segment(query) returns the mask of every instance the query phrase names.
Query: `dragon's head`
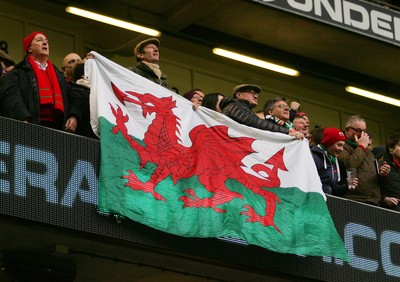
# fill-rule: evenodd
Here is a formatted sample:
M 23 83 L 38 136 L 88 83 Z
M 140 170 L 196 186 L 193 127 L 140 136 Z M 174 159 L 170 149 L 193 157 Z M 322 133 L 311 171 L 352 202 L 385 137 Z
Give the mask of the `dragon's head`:
M 147 115 L 155 112 L 160 113 L 171 111 L 172 109 L 176 107 L 176 101 L 172 100 L 172 96 L 166 97 L 162 97 L 160 98 L 153 95 L 149 93 L 141 94 L 133 92 L 127 91 L 127 93 L 137 98 L 137 100 L 130 100 L 130 102 L 134 103 L 141 106 L 143 115 L 145 118 Z
M 140 94 L 132 91 L 128 91 L 124 92 L 117 88 L 115 84 L 111 83 L 114 93 L 120 102 L 125 105 L 126 102 L 135 104 L 141 106 L 144 118 L 149 114 L 156 112 L 159 114 L 170 112 L 174 108 L 176 107 L 176 101 L 172 100 L 171 96 L 167 97 L 163 97 L 159 98 L 149 93 Z

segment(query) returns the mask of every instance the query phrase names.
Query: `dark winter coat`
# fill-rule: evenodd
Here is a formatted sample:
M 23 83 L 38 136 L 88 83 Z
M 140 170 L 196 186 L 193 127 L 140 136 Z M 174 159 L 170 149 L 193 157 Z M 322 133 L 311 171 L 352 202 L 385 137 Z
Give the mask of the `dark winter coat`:
M 158 78 L 158 77 L 148 66 L 141 62 L 138 62 L 136 67 L 129 67 L 128 69 L 140 75 L 141 76 L 146 78 L 151 81 L 164 87 L 168 89 L 169 88 L 169 84 L 167 75 L 163 73 L 161 74 L 161 78 Z
M 74 82 L 69 82 L 73 92 L 73 96 L 80 110 L 81 114 L 81 119 L 78 123 L 78 125 L 75 133 L 79 135 L 97 139 L 98 138 L 94 133 L 91 126 L 90 121 L 90 105 L 89 100 L 90 92 L 90 88 L 80 85 Z
M 394 197 L 400 199 L 400 172 L 396 164 L 393 160 L 393 156 L 387 153 L 383 156 L 382 164 L 384 160 L 385 161 L 390 165 L 390 171 L 388 176 L 380 181 L 381 191 L 381 196 L 383 200 L 386 197 Z M 382 200 L 382 206 L 386 208 L 394 209 L 395 210 L 400 211 L 400 205 L 398 205 L 394 207 L 388 207 Z
M 328 158 L 323 150 L 318 146 L 314 146 L 310 149 L 319 175 L 321 180 L 324 193 L 339 196 L 343 195 L 347 190 L 347 183 L 345 177 L 345 169 L 343 165 L 338 162 L 333 164 Z
M 10 72 L 7 75 L 2 82 L 2 92 L 0 105 L 2 108 L 1 112 L 4 116 L 18 120 L 28 119 L 30 123 L 41 124 L 40 117 L 40 99 L 38 89 L 38 84 L 33 70 L 26 57 Z M 64 107 L 64 120 L 63 124 L 58 125 L 59 129 L 63 129 L 65 121 L 72 116 L 75 116 L 79 122 L 80 117 L 80 113 L 75 101 L 72 100 L 72 91 L 71 89 L 65 80 L 63 74 L 54 66 L 59 84 L 62 92 Z
M 289 130 L 284 127 L 278 125 L 271 121 L 259 118 L 252 110 L 248 102 L 243 100 L 238 100 L 230 97 L 226 97 L 221 100 L 220 105 L 223 114 L 229 117 L 239 123 L 245 125 L 263 130 L 288 134 Z

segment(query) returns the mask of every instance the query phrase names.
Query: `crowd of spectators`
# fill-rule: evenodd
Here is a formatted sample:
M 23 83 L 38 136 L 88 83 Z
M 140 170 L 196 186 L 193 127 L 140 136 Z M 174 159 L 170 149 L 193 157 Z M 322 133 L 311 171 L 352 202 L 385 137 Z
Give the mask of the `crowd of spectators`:
M 188 90 L 182 96 L 192 102 L 194 111 L 201 106 L 223 114 L 235 121 L 250 127 L 289 135 L 296 139 L 308 139 L 311 154 L 314 160 L 325 193 L 347 198 L 356 201 L 400 211 L 400 134 L 389 135 L 386 150 L 374 155 L 372 149 L 372 136 L 368 133 L 365 119 L 360 114 L 349 117 L 343 130 L 331 127 L 313 129 L 310 133 L 310 120 L 307 114 L 299 111 L 300 105 L 297 101 L 292 101 L 289 105 L 285 97 L 273 97 L 266 102 L 262 111 L 256 113 L 252 110 L 258 105 L 258 98 L 262 91 L 260 86 L 253 84 L 240 84 L 234 87 L 230 96 L 217 92 L 206 94 L 198 88 Z M 90 127 L 90 109 L 89 105 L 90 83 L 84 76 L 84 62 L 78 54 L 72 53 L 66 55 L 62 63 L 62 72 L 49 60 L 50 44 L 44 32 L 34 32 L 23 39 L 23 46 L 26 57 L 17 65 L 6 52 L 0 51 L 0 60 L 2 71 L 2 77 L 0 81 L 0 114 L 7 117 L 56 129 L 63 130 L 92 138 L 97 138 Z M 159 67 L 159 51 L 160 41 L 154 37 L 137 43 L 134 52 L 137 63 L 135 67 L 129 67 L 128 69 L 164 87 L 169 89 L 168 77 Z M 346 169 L 356 169 L 356 178 L 348 179 Z M 175 87 L 172 91 L 180 93 Z

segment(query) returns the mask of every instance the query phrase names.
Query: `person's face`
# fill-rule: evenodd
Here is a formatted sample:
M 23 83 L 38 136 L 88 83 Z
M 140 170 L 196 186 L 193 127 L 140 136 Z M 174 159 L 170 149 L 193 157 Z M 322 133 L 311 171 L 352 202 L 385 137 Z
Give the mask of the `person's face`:
M 30 47 L 28 48 L 28 52 L 30 52 L 32 56 L 36 57 L 45 56 L 49 56 L 49 44 L 48 40 L 45 35 L 38 33 L 40 34 L 36 34 L 31 43 Z
M 305 120 L 307 126 L 309 126 L 309 118 L 308 117 L 304 115 L 302 118 Z
M 216 106 L 216 111 L 222 113 L 222 111 L 219 106 L 221 101 L 224 97 L 225 96 L 219 95 L 218 96 Z
M 201 97 L 203 99 L 205 95 L 202 91 L 197 90 L 197 91 L 194 92 Z
M 395 148 L 389 148 L 390 154 L 394 155 L 393 156 L 393 160 L 394 159 L 398 161 L 400 160 L 400 141 L 393 147 Z
M 236 97 L 237 98 L 241 100 L 245 100 L 249 102 L 249 103 L 252 108 L 258 105 L 258 98 L 259 94 L 255 91 L 251 89 L 247 89 L 249 90 L 244 90 L 240 92 L 237 92 Z
M 285 101 L 279 101 L 275 103 L 273 108 L 269 111 L 269 114 L 274 116 L 284 121 L 288 121 L 289 119 L 290 114 L 288 105 L 287 104 Z
M 295 118 L 293 122 L 293 125 L 296 130 L 304 134 L 304 133 L 308 133 L 308 126 L 306 120 L 303 118 Z
M 204 93 L 200 91 L 195 91 L 195 94 L 192 96 L 191 101 L 194 105 L 199 106 L 201 105 L 203 97 L 204 97 Z
M 357 121 L 355 122 L 354 122 L 353 126 L 347 127 L 345 130 L 345 132 L 346 138 L 352 141 L 356 141 L 355 140 L 354 136 L 357 136 L 359 139 L 361 135 L 361 133 L 366 131 L 366 123 L 363 121 Z
M 302 133 L 308 135 L 309 133 L 309 124 L 308 126 L 307 121 L 305 125 L 300 131 Z
M 335 143 L 327 148 L 327 150 L 331 155 L 336 157 L 343 151 L 343 147 L 345 143 L 345 141 L 339 141 Z
M 77 54 L 69 54 L 64 58 L 63 63 L 62 70 L 67 77 L 72 77 L 73 71 L 77 64 L 83 63 L 81 57 Z
M 143 51 L 138 53 L 137 56 L 139 58 L 143 61 L 151 63 L 158 63 L 159 59 L 159 51 L 158 47 L 154 44 L 152 43 L 148 43 L 143 49 Z

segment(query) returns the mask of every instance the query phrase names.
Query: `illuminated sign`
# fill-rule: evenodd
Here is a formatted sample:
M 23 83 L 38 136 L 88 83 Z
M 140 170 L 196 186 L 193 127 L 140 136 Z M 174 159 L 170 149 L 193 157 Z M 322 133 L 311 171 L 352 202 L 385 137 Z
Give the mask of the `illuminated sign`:
M 14 172 L 10 172 L 7 163 L 0 160 L 0 173 L 4 174 L 6 179 L 0 179 L 0 192 L 9 193 L 13 190 L 15 195 L 26 197 L 27 193 L 27 189 L 40 189 L 44 192 L 46 201 L 50 203 L 71 207 L 77 197 L 84 202 L 93 204 L 97 204 L 97 177 L 92 163 L 85 161 L 77 160 L 75 164 L 64 193 L 60 198 L 56 185 L 58 180 L 59 170 L 62 170 L 58 163 L 55 155 L 50 152 L 36 149 L 21 145 L 16 145 L 12 153 L 9 143 L 0 141 L 0 155 L 13 156 Z M 28 170 L 29 164 L 34 164 L 38 171 Z M 87 183 L 89 190 L 80 189 L 81 185 Z M 10 181 L 7 179 L 13 179 L 14 187 L 10 188 Z
M 294 13 L 345 29 L 397 45 L 400 45 L 400 13 L 357 0 L 252 0 L 252 1 L 277 8 Z
M 394 252 L 399 250 L 398 246 L 400 246 L 400 232 L 397 232 L 389 230 L 384 230 L 379 237 L 375 230 L 372 227 L 360 224 L 348 223 L 345 228 L 344 233 L 346 248 L 348 249 L 351 260 L 351 266 L 358 269 L 368 272 L 376 272 L 378 269 L 381 261 L 384 272 L 388 275 L 396 277 L 400 277 L 400 264 L 395 265 L 395 260 L 391 257 L 396 253 Z M 355 243 L 357 239 L 364 239 L 371 240 L 371 244 L 379 244 L 380 248 L 380 257 L 374 258 L 369 258 L 366 253 L 364 258 L 361 254 L 356 253 L 354 249 Z

